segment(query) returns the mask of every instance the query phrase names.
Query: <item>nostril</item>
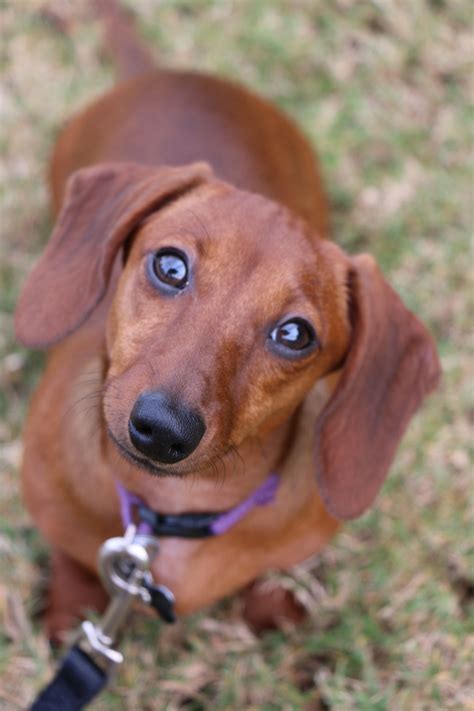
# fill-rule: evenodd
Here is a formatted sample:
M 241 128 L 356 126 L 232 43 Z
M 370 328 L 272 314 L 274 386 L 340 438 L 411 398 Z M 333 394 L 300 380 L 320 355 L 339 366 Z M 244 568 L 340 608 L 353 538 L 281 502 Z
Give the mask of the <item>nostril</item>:
M 183 446 L 179 444 L 172 444 L 169 449 L 169 453 L 174 457 L 182 457 L 186 454 L 185 450 Z
M 146 437 L 151 438 L 153 435 L 153 428 L 148 425 L 144 423 L 137 423 L 139 424 L 135 424 L 135 427 L 140 434 Z

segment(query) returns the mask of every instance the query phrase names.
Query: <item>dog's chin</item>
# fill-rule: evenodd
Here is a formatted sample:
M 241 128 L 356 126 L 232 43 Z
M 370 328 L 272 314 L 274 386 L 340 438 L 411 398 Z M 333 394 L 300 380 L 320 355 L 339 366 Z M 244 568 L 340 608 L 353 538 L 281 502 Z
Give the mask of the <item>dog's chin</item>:
M 130 449 L 116 438 L 110 429 L 108 429 L 108 434 L 109 438 L 115 446 L 121 456 L 130 463 L 154 475 L 163 477 L 168 476 L 172 476 L 179 477 L 184 476 L 187 472 L 182 469 L 179 465 L 167 465 L 161 466 L 146 458 L 140 456 Z

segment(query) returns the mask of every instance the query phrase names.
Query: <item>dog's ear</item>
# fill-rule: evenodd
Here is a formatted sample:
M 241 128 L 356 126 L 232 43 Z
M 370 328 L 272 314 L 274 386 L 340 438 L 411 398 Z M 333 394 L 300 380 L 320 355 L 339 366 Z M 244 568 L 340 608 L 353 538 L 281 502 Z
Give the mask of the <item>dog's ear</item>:
M 440 376 L 440 367 L 434 343 L 426 328 L 403 304 L 401 300 L 385 280 L 372 258 L 366 254 L 352 259 L 349 275 L 350 314 L 352 325 L 352 340 L 338 385 L 318 419 L 316 429 L 316 463 L 318 488 L 328 510 L 339 519 L 351 519 L 363 513 L 374 500 L 387 474 L 399 442 L 410 419 L 420 405 L 423 399 L 436 385 Z
M 60 340 L 78 328 L 87 318 L 104 297 L 117 253 L 128 236 L 144 217 L 206 181 L 212 175 L 210 167 L 204 163 L 196 163 L 180 168 L 161 167 L 155 168 L 129 163 L 109 163 L 79 170 L 69 179 L 62 208 L 52 236 L 41 258 L 29 277 L 17 305 L 15 326 L 18 340 L 30 347 L 44 348 Z

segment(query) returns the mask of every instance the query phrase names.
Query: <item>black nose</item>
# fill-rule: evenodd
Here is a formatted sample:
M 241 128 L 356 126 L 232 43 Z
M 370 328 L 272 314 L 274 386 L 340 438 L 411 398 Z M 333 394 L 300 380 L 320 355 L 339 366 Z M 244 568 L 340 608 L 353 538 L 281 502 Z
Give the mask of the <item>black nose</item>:
M 130 438 L 135 448 L 148 458 L 163 463 L 176 463 L 188 457 L 197 447 L 205 431 L 205 424 L 201 416 L 186 407 L 176 404 L 166 395 L 158 391 L 152 391 L 141 394 L 136 401 L 129 419 L 129 430 Z

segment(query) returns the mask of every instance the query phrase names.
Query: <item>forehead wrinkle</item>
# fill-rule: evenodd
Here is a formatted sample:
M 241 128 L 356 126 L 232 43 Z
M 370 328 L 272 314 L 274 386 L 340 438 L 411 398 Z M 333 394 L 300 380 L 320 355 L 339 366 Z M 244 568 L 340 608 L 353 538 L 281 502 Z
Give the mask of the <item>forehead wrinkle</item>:
M 191 234 L 192 233 L 196 241 L 196 246 L 199 256 L 201 256 L 205 253 L 207 244 L 211 241 L 211 236 L 207 227 L 204 221 L 199 217 L 194 210 L 187 206 L 186 212 L 190 213 L 192 217 L 197 224 L 199 228 L 199 235 L 191 230 Z

